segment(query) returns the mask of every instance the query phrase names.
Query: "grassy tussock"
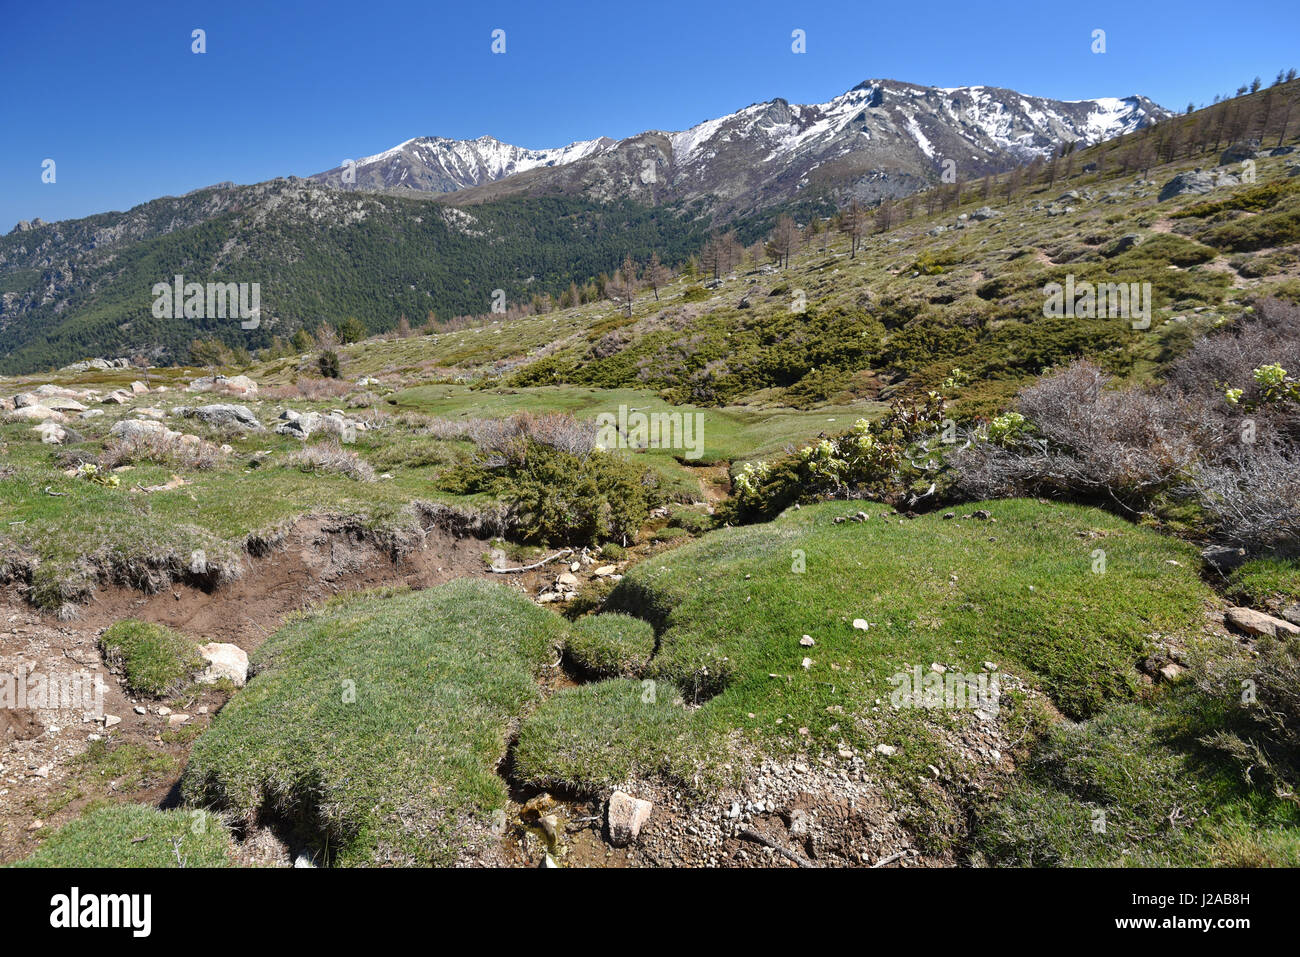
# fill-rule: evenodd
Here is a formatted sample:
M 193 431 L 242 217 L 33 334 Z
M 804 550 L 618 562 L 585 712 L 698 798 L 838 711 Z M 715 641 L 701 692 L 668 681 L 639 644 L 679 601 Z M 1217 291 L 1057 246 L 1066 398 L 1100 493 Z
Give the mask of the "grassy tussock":
M 101 636 L 100 643 L 106 661 L 110 666 L 121 670 L 127 685 L 133 694 L 158 698 L 177 690 L 203 667 L 204 661 L 192 640 L 163 626 L 136 620 L 125 620 L 112 626 Z
M 655 649 L 655 636 L 653 627 L 647 621 L 622 613 L 612 612 L 605 614 L 585 616 L 574 622 L 565 646 L 566 654 L 575 666 L 583 672 L 596 677 L 636 677 L 646 668 Z
M 108 441 L 96 461 L 100 469 L 110 470 L 122 466 L 146 462 L 183 470 L 202 471 L 215 469 L 225 462 L 226 455 L 219 446 L 205 441 L 184 441 L 182 435 L 159 431 L 131 433 Z
M 540 697 L 536 679 L 564 639 L 564 622 L 508 587 L 462 580 L 418 593 L 340 603 L 285 625 L 254 656 L 258 675 L 221 711 L 195 746 L 181 784 L 184 798 L 193 805 L 225 809 L 244 821 L 261 816 L 302 820 L 317 831 L 335 863 L 372 864 L 390 860 L 429 864 L 450 864 L 467 839 L 466 818 L 483 822 L 506 801 L 504 784 L 495 772 L 512 719 Z

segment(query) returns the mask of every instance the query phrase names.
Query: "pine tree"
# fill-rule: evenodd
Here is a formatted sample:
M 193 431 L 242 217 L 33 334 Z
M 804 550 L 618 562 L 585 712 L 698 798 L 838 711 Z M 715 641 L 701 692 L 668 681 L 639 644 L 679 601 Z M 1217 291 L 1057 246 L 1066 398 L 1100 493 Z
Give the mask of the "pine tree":
M 221 368 L 231 361 L 231 352 L 225 344 L 216 338 L 195 339 L 189 346 L 190 359 L 194 364 L 208 368 L 211 377 L 215 380 Z
M 354 317 L 346 317 L 339 325 L 337 332 L 339 342 L 344 345 L 358 342 L 366 338 L 368 331 L 363 323 Z

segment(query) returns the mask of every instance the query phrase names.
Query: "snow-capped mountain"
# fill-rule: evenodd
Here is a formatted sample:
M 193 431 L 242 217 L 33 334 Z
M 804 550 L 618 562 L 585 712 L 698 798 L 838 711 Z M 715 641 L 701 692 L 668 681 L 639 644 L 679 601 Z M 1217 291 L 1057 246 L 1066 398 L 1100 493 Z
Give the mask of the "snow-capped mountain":
M 488 135 L 473 140 L 456 140 L 443 137 L 417 137 L 383 152 L 354 161 L 355 186 L 365 189 L 410 189 L 433 192 L 448 192 L 495 181 L 530 169 L 568 164 L 615 144 L 613 140 L 602 138 L 576 142 L 555 149 L 530 149 L 504 143 Z M 343 186 L 345 166 L 310 177 L 328 185 Z
M 442 192 L 463 191 L 454 201 L 459 204 L 519 193 L 576 192 L 602 201 L 623 196 L 652 201 L 705 199 L 717 214 L 732 215 L 791 198 L 810 186 L 827 186 L 867 201 L 906 194 L 934 182 L 949 165 L 958 178 L 970 180 L 1052 152 L 1071 140 L 1087 145 L 1135 130 L 1170 114 L 1143 96 L 1061 102 L 994 87 L 935 88 L 891 80 L 870 80 L 825 103 L 800 105 L 776 98 L 677 132 L 649 131 L 618 142 L 604 137 L 556 149 L 528 150 L 485 137 L 470 142 L 421 137 L 357 163 L 356 187 L 366 189 L 404 188 Z M 341 183 L 341 168 L 314 177 L 330 184 Z

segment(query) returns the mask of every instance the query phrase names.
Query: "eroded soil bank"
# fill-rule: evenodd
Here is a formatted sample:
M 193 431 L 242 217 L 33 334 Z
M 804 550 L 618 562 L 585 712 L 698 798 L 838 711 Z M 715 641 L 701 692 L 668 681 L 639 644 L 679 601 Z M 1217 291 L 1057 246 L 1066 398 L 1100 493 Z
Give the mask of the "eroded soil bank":
M 93 720 L 79 707 L 0 709 L 0 863 L 9 863 L 30 853 L 45 835 L 99 800 L 168 804 L 193 741 L 228 698 L 226 692 L 206 687 L 180 701 L 147 701 L 134 699 L 105 665 L 97 643 L 103 630 L 119 620 L 133 618 L 166 625 L 200 642 L 229 642 L 251 653 L 293 613 L 343 593 L 384 586 L 424 588 L 465 577 L 489 577 L 508 585 L 534 591 L 552 568 L 519 575 L 493 575 L 483 558 L 488 545 L 480 540 L 441 529 L 428 530 L 423 546 L 396 560 L 343 521 L 317 516 L 300 519 L 269 554 L 246 558 L 243 575 L 210 591 L 180 582 L 150 596 L 120 585 L 101 588 L 73 621 L 63 622 L 32 607 L 14 585 L 0 592 L 0 674 L 71 676 L 78 673 L 103 676 L 103 711 L 111 721 Z M 190 716 L 183 721 L 172 720 L 177 713 Z

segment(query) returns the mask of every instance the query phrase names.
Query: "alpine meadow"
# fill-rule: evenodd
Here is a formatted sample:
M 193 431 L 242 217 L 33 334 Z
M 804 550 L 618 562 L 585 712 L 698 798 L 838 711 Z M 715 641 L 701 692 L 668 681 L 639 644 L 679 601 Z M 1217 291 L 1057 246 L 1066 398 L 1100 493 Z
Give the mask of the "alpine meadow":
M 154 937 L 207 898 L 295 868 L 836 869 L 881 903 L 943 893 L 926 875 L 955 870 L 962 921 L 999 907 L 997 894 L 1059 909 L 1053 927 L 1251 928 L 1250 868 L 1300 868 L 1300 83 L 1285 41 L 1300 36 L 1297 10 L 1271 1 L 1222 22 L 1208 4 L 1101 5 L 1081 17 L 1049 5 L 878 12 L 835 0 L 804 10 L 758 4 L 632 12 L 583 3 L 455 12 L 382 0 L 363 16 L 329 0 L 308 21 L 255 3 L 172 8 L 149 1 L 124 10 L 23 11 L 1 43 L 17 79 L 1 171 L 12 228 L 0 238 L 0 866 L 89 907 L 90 917 L 19 912 L 42 927 L 111 926 L 99 894 L 119 868 L 149 868 Z M 418 889 L 354 885 L 341 871 L 306 893 L 386 909 Z M 73 62 L 48 83 L 67 108 L 37 107 L 38 57 Z M 203 869 L 198 886 L 160 872 Z

